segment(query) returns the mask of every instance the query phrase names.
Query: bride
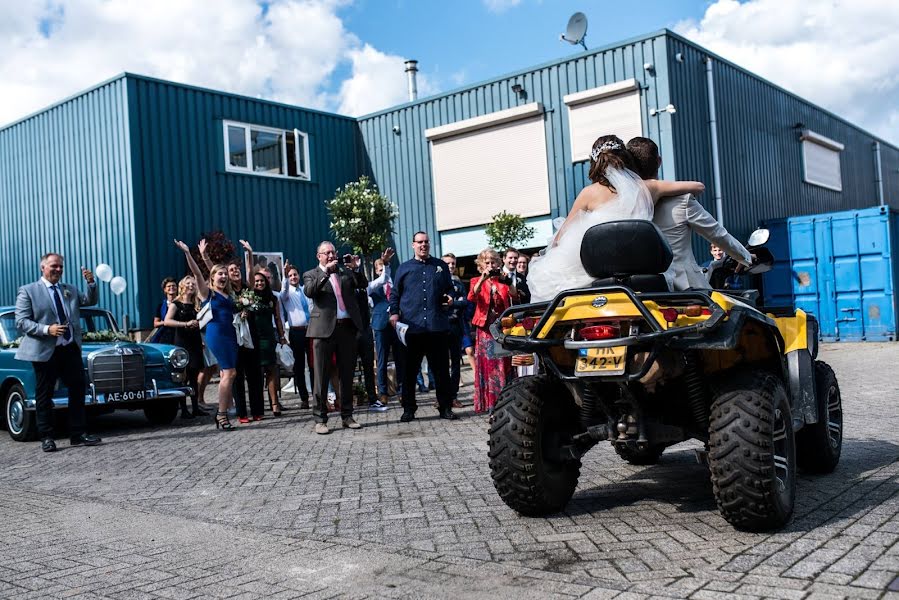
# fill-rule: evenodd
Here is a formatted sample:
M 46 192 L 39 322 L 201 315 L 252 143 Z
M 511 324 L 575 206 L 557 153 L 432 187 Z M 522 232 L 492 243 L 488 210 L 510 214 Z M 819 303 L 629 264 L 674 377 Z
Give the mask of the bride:
M 580 246 L 585 232 L 593 225 L 621 219 L 637 219 L 652 220 L 655 202 L 661 197 L 676 196 L 688 193 L 697 195 L 705 191 L 702 183 L 689 181 L 677 182 L 641 179 L 634 171 L 633 160 L 622 141 L 615 135 L 604 135 L 595 140 L 591 152 L 591 162 L 588 176 L 593 183 L 580 192 L 570 212 L 542 256 L 535 258 L 531 263 L 528 280 L 533 302 L 550 300 L 563 290 L 589 286 L 594 279 L 583 268 L 580 258 Z

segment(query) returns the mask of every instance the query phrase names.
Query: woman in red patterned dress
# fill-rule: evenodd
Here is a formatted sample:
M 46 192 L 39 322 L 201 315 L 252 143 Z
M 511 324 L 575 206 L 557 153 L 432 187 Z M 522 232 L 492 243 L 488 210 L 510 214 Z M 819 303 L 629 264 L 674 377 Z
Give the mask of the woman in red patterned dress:
M 509 357 L 497 358 L 493 356 L 493 340 L 488 327 L 511 305 L 515 292 L 504 282 L 499 254 L 494 250 L 489 248 L 479 252 L 476 262 L 481 277 L 472 280 L 468 300 L 475 304 L 475 311 L 472 323 L 476 331 L 475 352 L 474 409 L 477 414 L 488 411 L 492 414 L 493 408 L 511 372 L 511 362 Z

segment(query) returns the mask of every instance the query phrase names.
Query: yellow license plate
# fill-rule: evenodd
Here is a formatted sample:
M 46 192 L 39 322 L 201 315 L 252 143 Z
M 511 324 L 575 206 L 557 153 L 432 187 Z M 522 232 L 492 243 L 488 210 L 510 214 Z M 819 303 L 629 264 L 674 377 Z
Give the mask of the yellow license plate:
M 594 373 L 599 372 L 610 375 L 620 374 L 624 373 L 626 366 L 626 346 L 620 346 L 618 347 L 580 349 L 575 370 L 579 373 Z

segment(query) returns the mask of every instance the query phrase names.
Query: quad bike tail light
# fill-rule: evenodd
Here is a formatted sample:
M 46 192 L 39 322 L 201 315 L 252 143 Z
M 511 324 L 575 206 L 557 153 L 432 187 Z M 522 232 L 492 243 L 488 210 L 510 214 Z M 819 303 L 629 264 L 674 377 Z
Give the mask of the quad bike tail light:
M 670 324 L 675 323 L 680 315 L 691 317 L 711 316 L 711 308 L 696 304 L 698 305 L 689 305 L 682 307 L 677 307 L 661 308 L 660 311 L 666 322 Z
M 618 326 L 610 325 L 591 325 L 580 329 L 578 333 L 583 340 L 590 341 L 609 339 L 620 337 L 620 330 Z

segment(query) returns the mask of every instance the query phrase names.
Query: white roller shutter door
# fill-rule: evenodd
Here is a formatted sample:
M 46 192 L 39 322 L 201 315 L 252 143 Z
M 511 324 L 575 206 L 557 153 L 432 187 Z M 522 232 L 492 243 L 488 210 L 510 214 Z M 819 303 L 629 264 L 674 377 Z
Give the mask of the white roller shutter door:
M 806 130 L 801 134 L 802 146 L 802 154 L 804 169 L 804 178 L 805 182 L 837 191 L 842 191 L 842 184 L 840 158 L 840 152 L 844 149 L 844 145 L 819 134 Z
M 491 115 L 470 120 L 426 131 L 426 136 L 430 138 L 437 228 L 441 231 L 491 223 L 492 216 L 504 210 L 526 217 L 550 214 L 549 189 L 544 120 L 541 106 L 529 111 L 519 111 L 513 115 L 508 111 L 503 111 L 494 122 L 490 120 Z M 498 125 L 489 125 L 498 121 Z
M 572 162 L 579 162 L 589 159 L 593 143 L 600 135 L 615 134 L 625 142 L 634 137 L 643 135 L 639 89 L 635 80 L 628 80 L 568 95 L 563 98 L 569 112 L 569 130 L 571 158 Z

